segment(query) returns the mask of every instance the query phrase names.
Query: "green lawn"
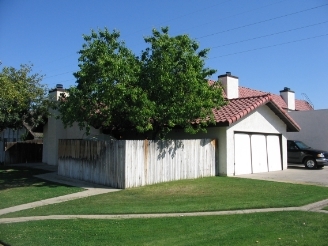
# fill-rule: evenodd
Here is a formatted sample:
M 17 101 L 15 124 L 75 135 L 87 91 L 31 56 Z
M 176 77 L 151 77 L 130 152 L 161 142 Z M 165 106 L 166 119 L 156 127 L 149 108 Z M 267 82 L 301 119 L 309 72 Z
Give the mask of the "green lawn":
M 80 191 L 84 190 L 83 189 L 60 184 L 47 181 L 33 177 L 35 175 L 41 174 L 49 172 L 43 170 L 35 169 L 24 167 L 16 167 L 0 166 L 0 209 L 22 204 L 68 194 Z
M 328 198 L 328 188 L 316 186 L 255 180 L 249 179 L 222 177 L 210 177 L 198 179 L 177 181 L 148 186 L 128 189 L 117 192 L 79 199 L 57 204 L 50 205 L 3 215 L 2 217 L 13 217 L 43 215 L 76 214 L 114 214 L 137 213 L 189 212 L 200 211 L 231 210 L 257 208 L 281 207 L 300 206 Z
M 53 220 L 6 224 L 0 224 L 0 240 L 4 244 L 17 246 L 22 245 L 83 245 L 188 245 L 261 245 L 314 245 L 318 246 L 327 245 L 328 214 L 308 212 L 274 212 L 272 213 L 261 213 L 237 215 L 212 216 L 165 218 L 143 219 L 105 220 L 87 220 L 83 219 L 69 220 Z
M 285 212 L 260 213 L 218 216 L 211 216 L 140 219 L 124 219 L 102 220 L 89 219 L 55 220 L 35 221 L 16 223 L 0 224 L 0 245 L 136 245 L 319 245 L 327 245 L 328 214 L 311 212 L 292 211 Z M 181 212 L 225 210 L 278 207 L 300 206 L 328 198 L 328 188 L 316 186 L 224 177 L 211 177 L 199 179 L 177 181 L 142 187 L 134 188 L 42 207 L 6 214 L 1 217 L 10 217 L 61 214 L 107 214 Z M 22 168 L 16 168 L 6 169 L 2 167 L 0 171 L 0 196 L 1 206 L 11 206 L 32 200 L 37 200 L 78 191 L 79 189 L 44 181 L 33 177 L 33 175 L 43 173 L 41 170 Z

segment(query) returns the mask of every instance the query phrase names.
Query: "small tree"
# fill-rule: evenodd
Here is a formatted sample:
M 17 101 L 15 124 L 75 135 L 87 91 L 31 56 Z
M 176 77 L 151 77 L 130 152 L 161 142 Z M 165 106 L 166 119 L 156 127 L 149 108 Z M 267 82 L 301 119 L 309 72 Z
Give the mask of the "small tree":
M 33 65 L 24 64 L 18 69 L 11 67 L 4 67 L 0 75 L 0 82 L 1 86 L 0 95 L 0 132 L 6 128 L 16 129 L 22 127 L 24 122 L 29 124 L 35 126 L 45 121 L 46 117 L 48 114 L 48 108 L 49 102 L 46 96 L 47 92 L 46 87 L 40 84 L 43 77 L 37 73 L 31 74 Z
M 170 37 L 168 33 L 168 28 L 162 28 L 161 32 L 153 29 L 153 36 L 145 38 L 145 42 L 150 45 L 142 54 L 140 58 L 134 55 L 119 39 L 119 33 L 115 31 L 111 33 L 106 29 L 92 32 L 90 36 L 84 35 L 85 42 L 80 51 L 79 65 L 80 70 L 74 74 L 77 80 L 77 86 L 69 88 L 69 97 L 63 97 L 59 106 L 62 120 L 66 126 L 78 122 L 81 128 L 92 126 L 96 128 L 101 128 L 117 136 L 128 130 L 137 133 L 152 134 L 152 138 L 158 137 L 162 138 L 175 127 L 183 127 L 187 133 L 195 133 L 201 130 L 206 131 L 205 127 L 214 122 L 212 108 L 218 108 L 225 103 L 222 96 L 222 90 L 217 84 L 209 85 L 206 79 L 216 71 L 204 67 L 207 49 L 198 51 L 199 45 L 186 35 Z

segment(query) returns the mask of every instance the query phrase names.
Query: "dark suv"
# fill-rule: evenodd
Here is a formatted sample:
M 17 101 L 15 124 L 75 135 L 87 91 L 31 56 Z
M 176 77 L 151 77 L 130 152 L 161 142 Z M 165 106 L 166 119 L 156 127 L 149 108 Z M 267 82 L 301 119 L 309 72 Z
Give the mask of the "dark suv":
M 304 164 L 306 168 L 313 169 L 317 168 L 321 168 L 325 165 L 328 165 L 328 152 L 311 148 L 302 142 L 301 141 L 293 140 L 287 140 L 287 147 L 288 163 L 291 163 Z

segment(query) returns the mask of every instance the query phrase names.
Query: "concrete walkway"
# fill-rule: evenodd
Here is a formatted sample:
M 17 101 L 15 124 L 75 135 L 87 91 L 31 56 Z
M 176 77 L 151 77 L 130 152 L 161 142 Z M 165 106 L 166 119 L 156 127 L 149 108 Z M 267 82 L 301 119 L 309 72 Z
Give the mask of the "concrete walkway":
M 38 216 L 28 217 L 6 218 L 0 218 L 0 224 L 12 223 L 33 221 L 46 220 L 55 220 L 78 219 L 121 219 L 144 218 L 151 218 L 174 217 L 178 217 L 203 216 L 214 216 L 223 215 L 244 214 L 255 213 L 272 212 L 295 211 L 319 212 L 328 214 L 328 210 L 322 210 L 322 208 L 328 206 L 328 199 L 303 206 L 299 207 L 274 208 L 256 209 L 237 210 L 227 211 L 196 212 L 186 213 L 176 213 L 142 214 L 130 214 L 108 215 L 60 215 Z
M 167 213 L 145 214 L 132 214 L 110 215 L 60 215 L 38 216 L 28 217 L 6 218 L 0 218 L 0 224 L 22 222 L 42 220 L 77 219 L 120 219 L 143 218 L 179 217 L 186 216 L 199 216 L 222 215 L 243 214 L 254 213 L 288 211 L 302 211 L 315 212 L 328 213 L 328 210 L 322 210 L 323 208 L 328 206 L 328 199 L 299 207 L 272 208 L 258 209 L 235 210 L 227 211 L 196 212 L 186 213 Z M 86 189 L 85 191 L 75 193 L 34 202 L 20 205 L 3 209 L 0 210 L 0 215 L 2 215 L 27 209 L 53 204 L 81 198 L 101 194 L 118 191 L 121 190 L 77 180 L 75 180 L 60 176 L 55 172 L 35 176 L 37 177 L 54 182 L 80 187 Z M 54 167 L 50 167 L 44 164 L 40 164 L 32 167 L 53 171 Z

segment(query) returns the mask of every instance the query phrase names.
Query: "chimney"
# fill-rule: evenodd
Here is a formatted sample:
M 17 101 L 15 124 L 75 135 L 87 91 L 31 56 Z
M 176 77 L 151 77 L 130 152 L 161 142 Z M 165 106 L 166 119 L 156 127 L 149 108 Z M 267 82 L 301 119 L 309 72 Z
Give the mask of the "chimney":
M 226 72 L 226 74 L 218 76 L 218 80 L 222 83 L 223 88 L 228 99 L 238 98 L 239 96 L 239 81 L 238 77 L 231 75 L 231 72 Z
M 57 87 L 49 91 L 49 96 L 52 100 L 57 101 L 59 98 L 61 93 L 65 93 L 66 95 L 68 94 L 64 88 L 63 90 L 63 86 L 62 84 L 58 84 L 55 86 Z
M 290 88 L 286 87 L 284 87 L 284 90 L 281 90 L 280 93 L 281 96 L 285 102 L 287 106 L 288 111 L 294 111 L 295 109 L 295 92 L 290 90 Z

